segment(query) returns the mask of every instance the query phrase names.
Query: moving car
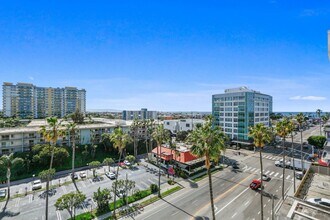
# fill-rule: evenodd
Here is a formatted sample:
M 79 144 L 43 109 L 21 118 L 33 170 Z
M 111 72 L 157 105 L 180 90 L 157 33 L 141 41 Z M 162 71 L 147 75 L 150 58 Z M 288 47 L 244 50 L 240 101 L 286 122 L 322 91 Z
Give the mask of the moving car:
M 250 185 L 250 188 L 254 190 L 256 190 L 260 188 L 261 186 L 261 180 L 257 179 L 254 179 Z
M 78 175 L 76 173 L 72 174 L 74 173 L 70 173 L 71 180 L 72 179 L 78 179 Z
M 296 172 L 295 175 L 296 179 L 301 180 L 303 177 L 304 176 L 303 172 Z
M 5 198 L 7 195 L 7 189 L 1 189 L 0 192 L 0 198 Z
M 126 160 L 125 159 L 123 163 L 127 166 L 130 166 L 132 164 L 128 161 Z
M 262 180 L 265 181 L 270 181 L 271 178 L 268 176 L 264 174 L 262 176 Z
M 275 161 L 275 166 L 282 167 L 283 167 L 283 159 L 282 159 L 278 161 Z M 287 161 L 286 159 L 285 163 L 285 167 L 290 167 L 290 163 L 291 165 L 290 161 Z
M 330 208 L 330 199 L 322 198 L 311 198 L 307 200 L 309 202 L 314 204 L 326 206 L 326 207 Z
M 79 176 L 82 178 L 86 178 L 87 176 L 85 171 L 81 171 L 83 172 L 80 172 Z
M 105 175 L 110 179 L 115 179 L 116 177 L 116 175 L 115 174 L 110 172 L 106 172 Z
M 32 189 L 33 190 L 37 190 L 42 188 L 41 181 L 40 180 L 36 180 L 33 182 Z

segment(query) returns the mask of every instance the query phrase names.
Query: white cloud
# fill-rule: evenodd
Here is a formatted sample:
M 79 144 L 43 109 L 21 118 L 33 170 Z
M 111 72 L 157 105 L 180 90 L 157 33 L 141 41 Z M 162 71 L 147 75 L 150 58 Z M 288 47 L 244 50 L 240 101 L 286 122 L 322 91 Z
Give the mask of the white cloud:
M 34 79 L 34 77 L 30 76 L 28 78 L 33 81 Z
M 317 101 L 325 100 L 327 99 L 326 97 L 318 96 L 295 96 L 288 98 L 291 100 L 302 100 Z

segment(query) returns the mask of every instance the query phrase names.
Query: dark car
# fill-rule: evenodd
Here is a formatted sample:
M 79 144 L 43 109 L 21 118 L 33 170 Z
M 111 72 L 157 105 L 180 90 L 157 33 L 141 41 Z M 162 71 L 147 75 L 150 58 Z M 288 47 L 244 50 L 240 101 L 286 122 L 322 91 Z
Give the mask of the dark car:
M 70 177 L 73 179 L 78 179 L 78 176 L 75 172 L 74 174 L 70 173 Z
M 238 163 L 237 165 L 236 163 L 232 165 L 232 168 L 235 169 L 240 169 L 238 165 Z

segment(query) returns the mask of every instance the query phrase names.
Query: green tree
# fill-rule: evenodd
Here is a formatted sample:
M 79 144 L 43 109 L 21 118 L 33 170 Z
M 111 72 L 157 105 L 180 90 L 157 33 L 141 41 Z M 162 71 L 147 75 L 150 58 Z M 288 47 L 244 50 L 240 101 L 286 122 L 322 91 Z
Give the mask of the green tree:
M 291 153 L 293 158 L 294 150 L 294 145 L 293 141 L 294 137 L 293 132 L 295 128 L 295 124 L 293 120 L 291 119 L 288 124 L 288 131 L 291 137 Z M 293 175 L 294 177 L 296 176 L 295 173 L 295 161 L 294 159 L 292 160 L 293 164 Z M 295 179 L 297 178 L 292 178 L 294 179 L 294 194 L 296 191 L 296 184 Z
M 91 169 L 92 169 L 93 173 L 93 176 L 95 179 L 96 175 L 96 169 L 101 166 L 101 163 L 98 161 L 93 161 L 88 164 Z
M 163 124 L 159 124 L 153 132 L 152 135 L 153 139 L 156 141 L 157 145 L 157 164 L 159 169 L 158 178 L 158 195 L 159 199 L 161 197 L 160 190 L 160 184 L 161 168 L 160 164 L 161 146 L 162 144 L 167 142 L 170 140 L 170 136 L 168 131 L 164 129 L 164 128 Z
M 67 210 L 69 213 L 71 217 L 71 219 L 75 219 L 75 212 L 76 208 L 77 208 L 83 204 L 86 198 L 87 197 L 83 194 L 79 192 L 71 192 L 69 193 L 64 195 L 57 199 L 55 206 L 57 210 Z
M 303 129 L 302 129 L 304 124 L 306 121 L 306 116 L 302 113 L 298 113 L 295 117 L 296 120 L 299 126 L 300 136 L 300 143 L 301 161 L 302 167 L 303 165 L 303 137 L 302 133 Z
M 254 145 L 258 148 L 259 148 L 259 154 L 260 168 L 261 172 L 260 170 L 261 179 L 260 177 L 261 185 L 261 194 L 260 192 L 261 200 L 261 219 L 263 219 L 263 177 L 262 179 L 263 173 L 262 153 L 262 151 L 265 145 L 271 141 L 272 134 L 271 130 L 264 125 L 264 124 L 259 123 L 250 128 L 249 135 L 253 140 Z
M 68 116 L 72 119 L 72 120 L 74 123 L 79 124 L 83 124 L 84 122 L 84 115 L 79 109 L 75 109 L 77 110 L 73 113 Z
M 133 165 L 136 159 L 133 155 L 129 155 L 125 157 L 125 161 L 126 159 L 129 163 L 130 161 L 131 167 Z
M 39 178 L 42 180 L 46 180 L 46 208 L 45 212 L 46 220 L 48 220 L 48 208 L 49 198 L 48 200 L 49 194 L 49 183 L 54 176 L 55 174 L 55 169 L 52 168 L 52 169 L 45 170 L 40 172 L 39 174 Z
M 110 173 L 110 167 L 112 163 L 113 165 L 114 161 L 112 158 L 106 158 L 103 160 L 103 164 L 107 166 L 108 166 L 108 169 Z
M 119 127 L 120 128 L 116 128 L 112 134 L 111 133 L 110 139 L 113 144 L 114 148 L 118 150 L 119 154 L 119 162 L 121 161 L 122 157 L 123 150 L 125 149 L 127 144 L 130 142 L 130 138 L 128 134 L 123 132 L 123 130 Z M 118 178 L 119 166 L 117 166 L 116 177 L 115 182 L 115 186 L 114 188 L 116 193 Z M 114 196 L 114 211 L 113 215 L 116 219 L 115 209 L 116 211 L 116 194 Z
M 0 157 L 0 165 L 5 167 L 7 170 L 7 172 L 6 174 L 7 180 L 8 195 L 7 199 L 11 198 L 10 197 L 10 184 L 11 172 L 12 168 L 13 168 L 19 164 L 25 163 L 24 162 L 22 158 L 14 158 L 14 157 L 13 153 L 12 153 L 8 155 L 4 155 Z
M 323 148 L 326 141 L 326 137 L 324 136 L 310 136 L 307 140 L 309 144 L 317 147 L 322 149 Z
M 98 146 L 99 145 L 94 144 L 96 145 L 92 145 L 92 158 L 94 159 L 95 158 L 96 150 Z
M 285 168 L 286 164 L 285 159 L 285 152 L 284 154 L 285 147 L 285 143 L 286 137 L 290 134 L 289 125 L 290 122 L 289 121 L 287 118 L 284 118 L 284 119 L 276 124 L 276 131 L 277 135 L 281 137 L 282 138 L 283 156 L 283 168 L 282 185 L 282 198 L 284 201 L 284 194 L 285 174 Z
M 211 204 L 212 212 L 213 219 L 215 219 L 215 214 L 213 196 L 212 180 L 211 171 L 211 162 L 214 158 L 218 158 L 223 150 L 225 150 L 226 135 L 222 131 L 219 126 L 213 126 L 212 123 L 213 122 L 211 117 L 209 117 L 204 124 L 200 127 L 191 132 L 188 136 L 188 140 L 192 145 L 191 149 L 191 153 L 199 157 L 205 157 L 205 164 L 207 171 L 209 182 L 209 187 Z
M 184 142 L 187 137 L 189 133 L 188 131 L 178 131 L 176 135 L 176 141 L 180 142 Z
M 112 192 L 113 190 L 114 194 L 118 194 L 117 195 L 121 193 L 123 195 L 123 199 L 126 200 L 126 198 L 132 194 L 135 188 L 135 181 L 130 180 L 126 179 L 121 179 L 117 181 L 117 186 L 115 186 L 115 183 L 112 183 Z
M 139 132 L 141 128 L 141 122 L 136 119 L 134 119 L 133 122 L 130 127 L 130 134 L 133 140 L 134 156 L 137 157 L 137 147 L 139 139 Z
M 93 199 L 96 201 L 97 205 L 97 211 L 100 213 L 102 213 L 108 210 L 109 210 L 109 202 L 111 199 L 111 194 L 109 189 L 105 188 L 101 190 L 100 187 L 99 187 L 97 191 L 93 193 Z
M 75 169 L 75 152 L 76 144 L 77 128 L 75 123 L 73 122 L 69 123 L 68 123 L 66 127 L 67 131 L 67 135 L 68 134 L 70 138 L 70 142 L 72 149 L 72 180 L 75 181 L 74 177 Z

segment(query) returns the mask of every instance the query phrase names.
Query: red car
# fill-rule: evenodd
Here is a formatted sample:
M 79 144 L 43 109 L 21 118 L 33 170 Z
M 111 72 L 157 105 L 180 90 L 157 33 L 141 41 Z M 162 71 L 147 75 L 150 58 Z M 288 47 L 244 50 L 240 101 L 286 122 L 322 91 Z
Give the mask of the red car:
M 261 181 L 258 179 L 254 179 L 250 185 L 250 188 L 254 190 L 256 190 L 260 188 L 261 186 Z

